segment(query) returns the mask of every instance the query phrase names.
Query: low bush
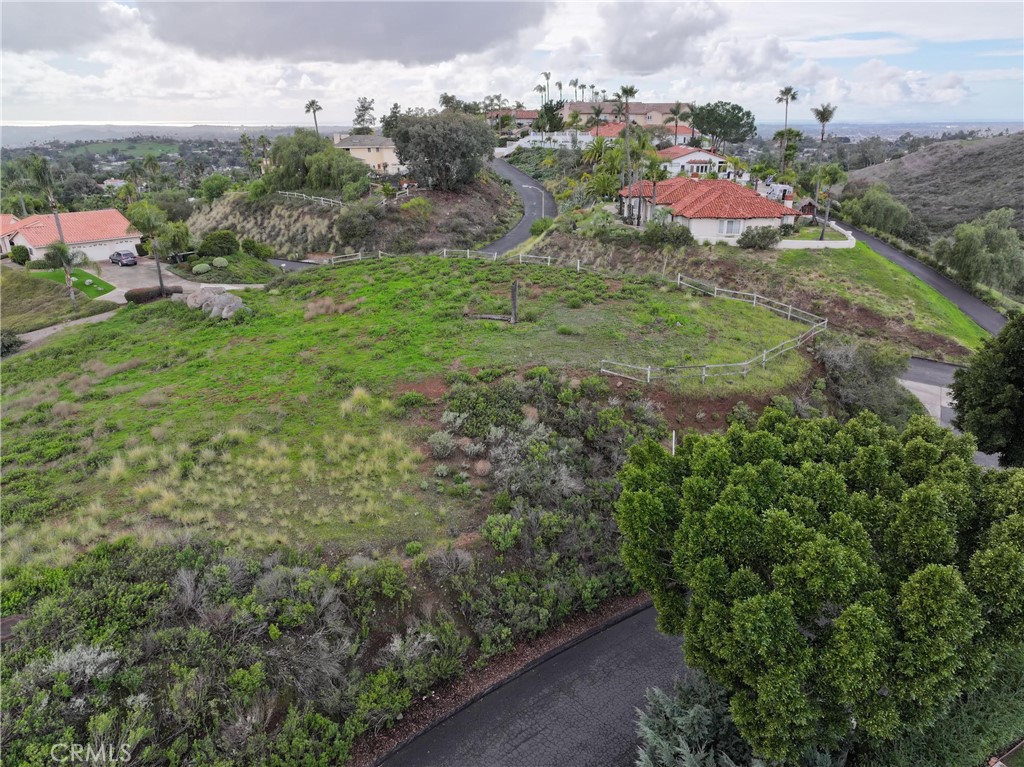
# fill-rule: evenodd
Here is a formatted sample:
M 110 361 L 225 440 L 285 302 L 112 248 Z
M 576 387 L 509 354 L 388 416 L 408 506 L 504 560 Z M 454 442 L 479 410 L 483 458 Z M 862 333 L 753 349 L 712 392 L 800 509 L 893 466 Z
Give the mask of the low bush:
M 695 244 L 694 236 L 686 226 L 651 221 L 647 223 L 643 231 L 640 235 L 640 241 L 645 245 L 653 247 L 660 247 L 666 245 L 681 247 L 688 247 Z
M 125 298 L 128 303 L 139 304 L 143 304 L 157 299 L 161 297 L 161 288 L 158 286 L 145 287 L 132 289 L 125 291 Z M 175 293 L 179 294 L 183 293 L 182 287 L 177 285 L 173 286 L 164 285 L 162 296 L 168 296 Z
M 737 240 L 737 244 L 740 248 L 765 250 L 772 248 L 781 241 L 782 237 L 781 231 L 778 227 L 766 226 L 748 228 L 743 231 Z
M 227 230 L 219 230 L 207 234 L 202 240 L 197 251 L 197 255 L 202 258 L 209 258 L 231 256 L 239 251 L 240 245 L 234 232 Z
M 251 238 L 242 239 L 240 246 L 242 251 L 247 254 L 255 257 L 265 259 L 274 257 L 274 252 L 272 248 L 265 244 L 258 242 Z
M 193 274 L 202 274 L 210 272 L 212 268 L 210 264 L 204 263 L 199 263 L 194 265 L 191 270 Z
M 439 431 L 430 435 L 428 439 L 428 445 L 434 457 L 441 459 L 449 457 L 454 451 L 456 444 L 454 437 L 449 431 Z
M 52 268 L 46 260 L 40 259 L 38 260 L 29 260 L 25 265 L 26 269 L 33 271 L 50 271 Z
M 212 260 L 212 267 L 217 268 L 227 268 L 229 261 L 225 258 L 221 257 L 217 257 Z
M 13 262 L 19 265 L 26 265 L 30 259 L 29 249 L 23 245 L 16 245 L 11 248 L 10 257 Z
M 5 328 L 0 331 L 0 356 L 5 356 L 18 350 L 25 342 L 18 334 L 7 328 Z
M 548 230 L 554 224 L 554 220 L 549 217 L 541 217 L 530 224 L 530 234 L 536 236 L 541 234 Z
M 411 391 L 406 392 L 399 396 L 395 402 L 396 405 L 403 410 L 411 410 L 429 403 L 429 399 L 420 392 Z

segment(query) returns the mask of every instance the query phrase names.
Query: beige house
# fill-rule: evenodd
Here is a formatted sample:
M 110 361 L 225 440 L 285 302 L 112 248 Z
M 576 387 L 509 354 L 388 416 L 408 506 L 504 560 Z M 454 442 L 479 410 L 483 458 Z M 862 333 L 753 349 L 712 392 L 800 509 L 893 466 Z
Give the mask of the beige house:
M 392 174 L 405 172 L 405 168 L 400 163 L 397 155 L 395 143 L 392 139 L 373 134 L 369 135 L 353 135 L 335 134 L 333 141 L 335 148 L 347 152 L 367 165 L 374 171 L 381 174 Z

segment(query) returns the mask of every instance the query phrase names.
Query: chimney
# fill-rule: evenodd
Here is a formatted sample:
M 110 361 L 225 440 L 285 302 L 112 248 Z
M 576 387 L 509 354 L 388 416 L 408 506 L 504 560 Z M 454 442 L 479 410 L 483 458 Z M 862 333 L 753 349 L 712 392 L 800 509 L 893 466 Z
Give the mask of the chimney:
M 793 208 L 793 196 L 791 192 L 788 191 L 784 193 L 783 200 L 783 205 L 788 208 Z

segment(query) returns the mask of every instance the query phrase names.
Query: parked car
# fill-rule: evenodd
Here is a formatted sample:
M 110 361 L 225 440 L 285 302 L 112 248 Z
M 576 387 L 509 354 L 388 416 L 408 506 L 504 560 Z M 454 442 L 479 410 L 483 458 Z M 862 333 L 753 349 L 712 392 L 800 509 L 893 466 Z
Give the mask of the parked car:
M 110 257 L 110 261 L 122 267 L 137 265 L 137 258 L 135 254 L 130 251 L 125 251 L 123 250 L 114 252 Z

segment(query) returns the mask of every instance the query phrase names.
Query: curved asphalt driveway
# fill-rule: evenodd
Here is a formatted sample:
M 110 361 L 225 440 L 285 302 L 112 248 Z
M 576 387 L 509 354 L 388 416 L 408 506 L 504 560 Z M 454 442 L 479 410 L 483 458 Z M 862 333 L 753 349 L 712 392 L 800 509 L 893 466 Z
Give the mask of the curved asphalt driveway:
M 1003 316 L 954 282 L 931 268 L 873 236 L 844 222 L 842 225 L 852 230 L 856 239 L 864 242 L 882 256 L 906 270 L 950 300 L 979 325 L 993 335 L 998 334 L 1007 321 Z
M 556 203 L 551 194 L 544 189 L 543 184 L 519 170 L 503 159 L 496 158 L 491 161 L 490 166 L 496 173 L 512 182 L 524 204 L 524 215 L 520 222 L 503 237 L 481 249 L 485 251 L 493 251 L 502 254 L 520 245 L 530 238 L 530 226 L 536 220 L 542 217 L 542 213 L 553 218 L 557 213 Z
M 410 742 L 383 762 L 384 767 L 596 767 L 631 767 L 636 760 L 635 709 L 645 706 L 645 692 L 650 686 L 670 687 L 685 669 L 680 648 L 682 639 L 662 635 L 655 629 L 655 609 L 648 608 L 557 655 L 501 687 Z

